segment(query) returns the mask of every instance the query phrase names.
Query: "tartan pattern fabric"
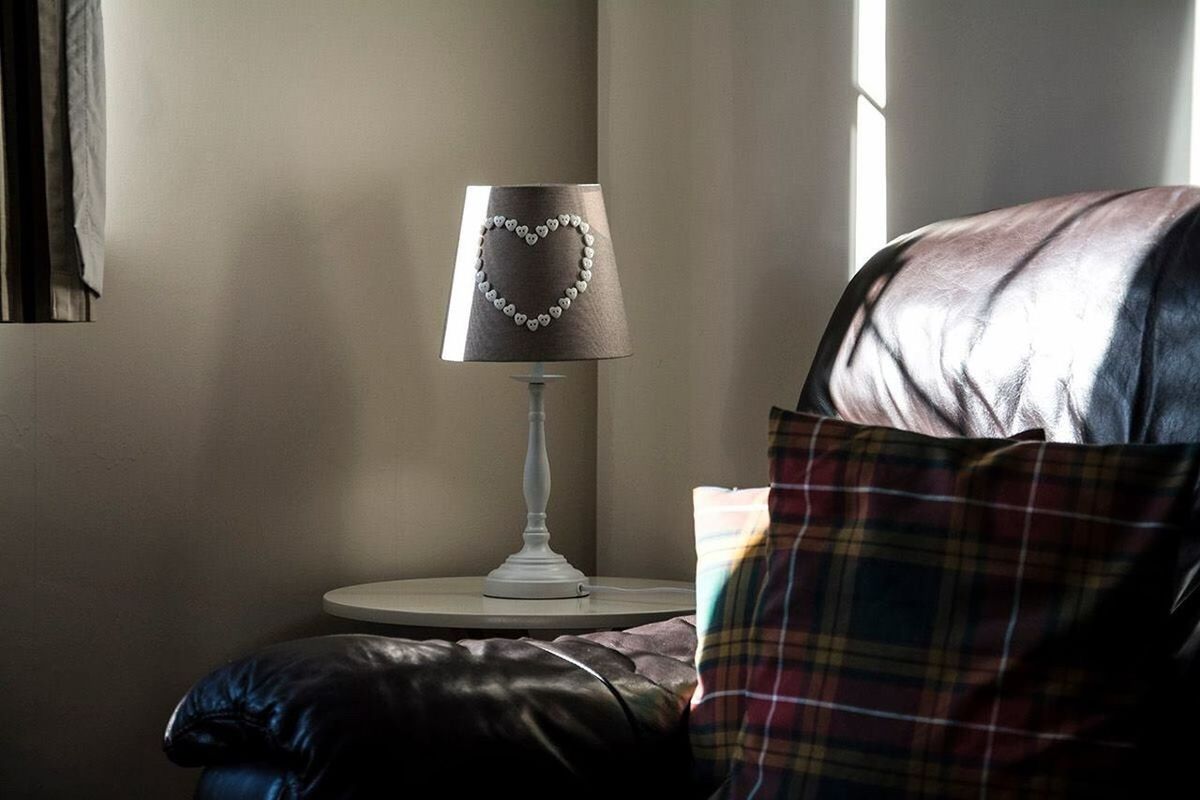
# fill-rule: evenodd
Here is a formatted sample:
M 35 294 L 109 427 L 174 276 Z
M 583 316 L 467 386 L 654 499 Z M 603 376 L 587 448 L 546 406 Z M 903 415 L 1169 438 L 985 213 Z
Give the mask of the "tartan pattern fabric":
M 994 440 L 938 439 L 886 428 L 864 426 L 776 409 L 772 414 L 770 515 L 765 574 L 755 616 L 744 721 L 727 793 L 736 798 L 831 797 L 1038 798 L 1124 796 L 1134 788 L 1144 700 L 1168 657 L 1165 639 L 1180 528 L 1189 523 L 1197 475 L 1196 445 L 1081 445 Z
M 758 590 L 762 584 L 765 561 L 765 539 L 769 522 L 767 487 L 737 490 L 701 486 L 693 490 L 697 568 L 696 573 L 697 687 L 690 704 L 689 734 L 698 785 L 714 787 L 727 777 L 744 714 L 744 693 L 750 661 L 749 638 Z
M 717 786 L 728 776 L 745 713 L 745 689 L 748 679 L 755 605 L 765 575 L 766 535 L 769 524 L 768 501 L 769 487 L 734 490 L 718 487 L 698 487 L 693 490 L 696 553 L 697 629 L 696 663 L 698 679 L 689 714 L 689 734 L 698 786 Z M 1013 434 L 1013 440 L 1045 441 L 1043 429 L 1033 429 Z

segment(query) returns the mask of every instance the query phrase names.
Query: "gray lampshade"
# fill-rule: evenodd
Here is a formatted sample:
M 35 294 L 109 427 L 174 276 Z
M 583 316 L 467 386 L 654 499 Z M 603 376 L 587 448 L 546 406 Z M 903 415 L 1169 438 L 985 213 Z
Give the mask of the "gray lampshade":
M 467 187 L 443 342 L 442 359 L 454 361 L 553 361 L 607 359 L 632 354 L 615 258 L 600 185 L 549 185 Z

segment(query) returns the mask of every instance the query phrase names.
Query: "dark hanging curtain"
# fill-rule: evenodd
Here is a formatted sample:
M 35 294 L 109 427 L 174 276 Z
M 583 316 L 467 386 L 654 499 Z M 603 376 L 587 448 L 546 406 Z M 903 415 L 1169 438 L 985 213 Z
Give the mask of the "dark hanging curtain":
M 102 22 L 99 0 L 0 0 L 0 260 L 0 322 L 59 322 L 90 321 L 102 289 L 103 271 L 105 120 Z

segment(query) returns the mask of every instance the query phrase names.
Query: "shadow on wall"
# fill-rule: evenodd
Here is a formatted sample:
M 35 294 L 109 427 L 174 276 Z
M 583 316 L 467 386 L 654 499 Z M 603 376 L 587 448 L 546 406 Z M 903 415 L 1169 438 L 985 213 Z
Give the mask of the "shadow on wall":
M 703 469 L 717 472 L 692 475 L 695 480 L 757 486 L 765 477 L 765 445 L 769 406 L 786 404 L 808 372 L 807 358 L 816 351 L 827 312 L 845 289 L 850 233 L 846 210 L 851 206 L 849 131 L 855 120 L 855 98 L 849 91 L 852 66 L 844 48 L 853 33 L 853 4 L 785 3 L 733 11 L 728 18 L 732 41 L 758 45 L 739 49 L 728 65 L 733 87 L 726 102 L 727 143 L 710 169 L 721 180 L 699 199 L 701 210 L 716 202 L 721 209 L 721 221 L 708 236 L 725 247 L 695 254 L 703 264 L 719 253 L 727 259 L 714 278 L 723 283 L 704 287 L 702 295 L 719 290 L 725 297 L 715 314 L 699 322 L 702 333 L 721 325 L 718 364 L 726 365 L 729 373 L 716 375 L 724 395 L 717 404 L 721 453 L 702 462 Z M 796 52 L 796 31 L 825 31 Z M 813 108 L 821 108 L 820 121 L 814 121 Z
M 176 576 L 171 590 L 155 598 L 160 618 L 180 633 L 172 637 L 173 651 L 147 661 L 145 654 L 129 653 L 139 669 L 159 670 L 160 691 L 146 693 L 139 707 L 119 712 L 130 734 L 112 739 L 112 764 L 128 758 L 135 738 L 138 761 L 154 763 L 184 784 L 195 779 L 167 762 L 159 751 L 159 738 L 175 702 L 210 669 L 269 644 L 302 637 L 350 632 L 428 636 L 432 633 L 353 622 L 324 615 L 320 602 L 323 592 L 346 583 L 394 578 L 401 563 L 396 487 L 403 476 L 408 448 L 428 453 L 432 435 L 419 414 L 405 414 L 405 394 L 429 385 L 436 361 L 420 354 L 436 353 L 436 329 L 413 331 L 392 311 L 408 277 L 396 264 L 412 265 L 409 243 L 403 241 L 396 187 L 363 180 L 335 202 L 281 192 L 260 204 L 264 211 L 247 222 L 228 256 L 226 286 L 212 294 L 212 369 L 199 408 L 189 496 L 178 498 L 181 522 L 160 572 Z
M 893 230 L 904 231 L 972 209 L 1012 204 L 1072 191 L 1179 182 L 1187 176 L 1191 72 L 1192 1 L 1160 0 L 1154 3 L 1020 0 L 998 3 L 985 0 L 910 0 L 889 5 L 887 64 L 888 209 Z
M 263 204 L 264 214 L 247 227 L 231 260 L 228 288 L 219 311 L 221 335 L 197 469 L 197 503 L 204 525 L 180 541 L 181 589 L 174 615 L 193 633 L 194 646 L 206 652 L 192 664 L 232 654 L 228 651 L 293 635 L 323 632 L 318 597 L 337 567 L 336 541 L 346 518 L 346 480 L 355 439 L 356 411 L 347 368 L 348 354 L 330 296 L 334 271 L 348 267 L 326 261 L 312 232 L 319 222 L 306 215 L 297 198 L 280 195 Z

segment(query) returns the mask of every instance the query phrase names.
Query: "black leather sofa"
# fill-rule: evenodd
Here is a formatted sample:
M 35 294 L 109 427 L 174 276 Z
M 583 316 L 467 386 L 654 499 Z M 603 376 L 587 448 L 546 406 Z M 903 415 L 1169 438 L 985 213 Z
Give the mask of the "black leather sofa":
M 830 322 L 800 397 L 800 409 L 943 435 L 1001 436 L 1040 426 L 1052 440 L 1085 442 L 1200 441 L 1200 189 L 1153 188 L 1057 198 L 936 224 L 899 239 L 877 254 L 848 287 Z M 549 644 L 526 640 L 414 641 L 358 634 L 282 643 L 216 670 L 184 697 L 168 725 L 164 750 L 176 764 L 204 767 L 198 798 L 330 798 L 508 796 L 539 797 L 701 797 L 717 788 L 694 783 L 685 728 L 688 702 L 695 685 L 693 623 L 683 618 L 623 632 L 562 637 Z M 1182 674 L 1172 690 L 1176 706 L 1194 707 L 1195 676 Z M 1187 768 L 1195 735 L 1167 737 L 1179 753 L 1160 755 Z M 1178 648 L 1193 653 L 1198 643 L 1194 634 Z M 1198 603 L 1200 599 L 1181 595 L 1178 605 Z

